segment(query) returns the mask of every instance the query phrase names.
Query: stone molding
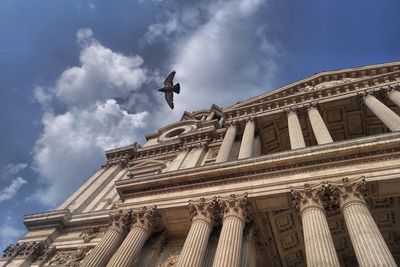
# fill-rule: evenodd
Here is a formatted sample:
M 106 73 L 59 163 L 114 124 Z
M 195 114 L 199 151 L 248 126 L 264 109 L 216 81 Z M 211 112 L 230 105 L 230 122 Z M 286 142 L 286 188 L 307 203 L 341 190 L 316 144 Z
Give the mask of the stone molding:
M 192 221 L 200 220 L 203 221 L 212 226 L 214 223 L 216 208 L 217 200 L 214 196 L 214 198 L 207 200 L 201 197 L 199 201 L 189 201 L 189 210 L 191 215 Z
M 245 223 L 249 221 L 249 212 L 248 195 L 249 194 L 245 193 L 244 194 L 237 196 L 234 194 L 232 194 L 228 197 L 217 197 L 217 201 L 220 207 L 222 219 L 224 220 L 230 217 L 235 217 L 244 222 Z

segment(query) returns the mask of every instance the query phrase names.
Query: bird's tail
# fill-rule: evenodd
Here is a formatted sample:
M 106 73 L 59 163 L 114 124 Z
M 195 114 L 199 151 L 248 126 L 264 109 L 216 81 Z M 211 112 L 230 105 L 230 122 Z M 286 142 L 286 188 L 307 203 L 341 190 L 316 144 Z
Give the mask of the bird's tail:
M 178 94 L 180 93 L 180 84 L 178 83 L 174 85 L 174 92 Z

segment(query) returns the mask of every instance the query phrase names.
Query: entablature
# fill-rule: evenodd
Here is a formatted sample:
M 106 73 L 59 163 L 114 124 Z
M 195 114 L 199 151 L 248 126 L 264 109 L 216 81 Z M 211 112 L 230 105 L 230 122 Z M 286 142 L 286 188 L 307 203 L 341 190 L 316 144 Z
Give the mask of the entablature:
M 285 108 L 298 105 L 302 105 L 314 102 L 324 102 L 331 101 L 346 97 L 350 97 L 367 90 L 377 90 L 385 86 L 394 85 L 400 85 L 400 71 L 392 72 L 364 78 L 360 80 L 355 80 L 351 82 L 337 84 L 324 88 L 322 88 L 312 91 L 299 92 L 295 90 L 292 94 L 286 95 L 276 98 L 268 96 L 255 102 L 249 103 L 249 105 L 228 108 L 223 111 L 226 120 L 232 120 L 251 115 L 262 116 L 268 115 L 268 113 Z
M 155 195 L 163 191 L 169 191 L 183 190 L 188 187 L 206 187 L 213 186 L 219 182 L 226 184 L 241 181 L 251 180 L 255 177 L 259 177 L 275 175 L 283 175 L 287 172 L 297 172 L 303 168 L 315 166 L 326 168 L 325 165 L 346 164 L 351 161 L 384 160 L 385 155 L 393 155 L 400 156 L 400 133 L 396 132 L 374 136 L 336 142 L 317 146 L 282 152 L 246 159 L 221 163 L 198 167 L 196 170 L 182 170 L 154 175 L 150 175 L 132 179 L 117 181 L 116 188 L 122 200 L 143 196 Z

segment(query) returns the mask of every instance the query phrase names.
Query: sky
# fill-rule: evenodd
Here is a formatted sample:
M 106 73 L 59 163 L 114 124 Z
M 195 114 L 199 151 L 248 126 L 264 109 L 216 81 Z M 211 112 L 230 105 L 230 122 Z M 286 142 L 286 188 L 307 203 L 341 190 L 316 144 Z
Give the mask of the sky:
M 395 61 L 400 61 L 400 30 L 398 16 L 400 2 L 396 0 L 378 1 L 374 0 L 334 1 L 309 0 L 305 1 L 237 0 L 194 1 L 190 0 L 120 0 L 116 1 L 100 0 L 40 0 L 35 1 L 13 0 L 0 0 L 0 7 L 0 147 L 0 250 L 19 239 L 27 231 L 22 223 L 24 215 L 55 209 L 105 162 L 104 150 L 137 142 L 144 144 L 145 135 L 179 119 L 183 112 L 209 108 L 213 103 L 224 107 L 271 90 L 322 71 Z M 181 94 L 175 97 L 175 110 L 170 110 L 159 92 L 163 79 L 171 70 L 176 70 L 175 81 L 181 83 Z

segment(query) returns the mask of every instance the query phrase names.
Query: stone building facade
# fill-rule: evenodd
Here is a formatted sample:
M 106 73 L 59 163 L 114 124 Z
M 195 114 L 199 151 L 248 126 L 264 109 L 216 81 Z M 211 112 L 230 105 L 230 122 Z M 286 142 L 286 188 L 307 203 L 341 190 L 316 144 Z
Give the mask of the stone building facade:
M 219 267 L 250 266 L 396 266 L 400 264 L 400 62 L 389 63 L 320 73 L 270 92 L 235 104 L 223 109 L 217 106 L 191 113 L 185 112 L 180 120 L 146 136 L 147 142 L 142 146 L 135 144 L 106 151 L 107 161 L 96 173 L 56 210 L 25 216 L 24 222 L 29 232 L 16 244 L 10 245 L 4 252 L 0 266 L 105 266 L 109 267 L 134 266 L 208 266 Z

